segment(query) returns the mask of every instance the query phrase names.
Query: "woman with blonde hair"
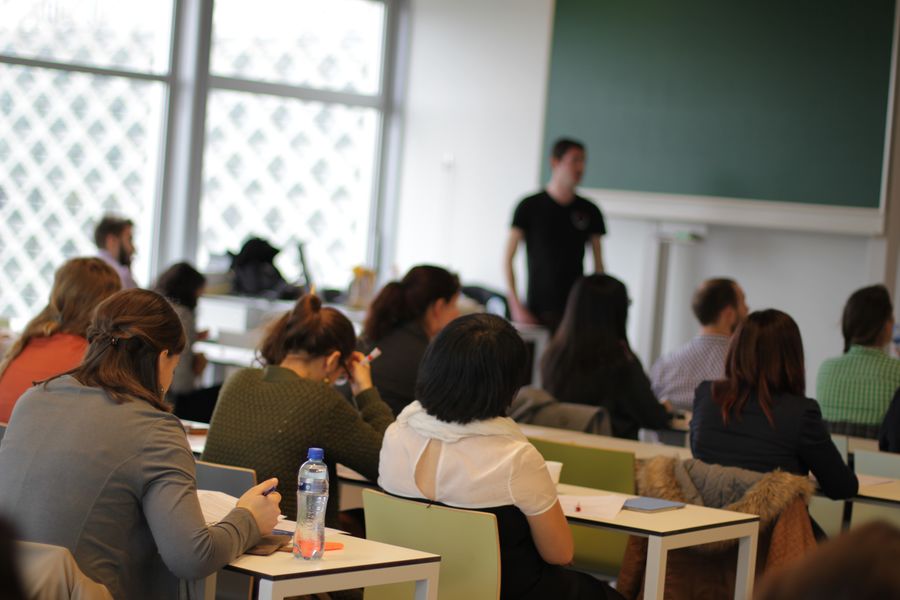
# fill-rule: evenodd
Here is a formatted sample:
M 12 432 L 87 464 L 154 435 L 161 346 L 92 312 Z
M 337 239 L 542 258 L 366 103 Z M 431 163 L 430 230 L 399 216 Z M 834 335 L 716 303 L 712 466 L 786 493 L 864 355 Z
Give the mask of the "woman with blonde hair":
M 20 338 L 11 346 L 0 365 L 0 422 L 8 422 L 16 401 L 33 383 L 70 370 L 79 364 L 88 346 L 86 334 L 94 308 L 105 299 L 121 289 L 121 279 L 115 271 L 99 258 L 72 258 L 65 263 L 56 271 L 48 305 L 27 324 Z

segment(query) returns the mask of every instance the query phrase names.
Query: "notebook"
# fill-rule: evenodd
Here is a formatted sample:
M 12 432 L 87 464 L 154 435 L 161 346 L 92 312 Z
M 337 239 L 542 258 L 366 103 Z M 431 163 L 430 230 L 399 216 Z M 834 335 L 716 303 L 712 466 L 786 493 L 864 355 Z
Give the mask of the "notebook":
M 686 503 L 665 500 L 661 499 L 642 496 L 626 500 L 623 506 L 624 509 L 642 512 L 658 512 L 683 508 Z

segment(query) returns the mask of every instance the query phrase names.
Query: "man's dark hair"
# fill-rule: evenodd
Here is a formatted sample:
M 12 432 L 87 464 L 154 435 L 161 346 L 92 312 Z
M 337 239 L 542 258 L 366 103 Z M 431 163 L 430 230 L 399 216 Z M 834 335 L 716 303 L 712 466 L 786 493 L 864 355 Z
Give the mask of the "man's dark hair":
M 703 327 L 715 323 L 722 311 L 729 306 L 737 309 L 738 299 L 736 284 L 733 280 L 726 278 L 715 278 L 705 281 L 695 293 L 692 302 L 692 311 Z
M 97 248 L 101 249 L 105 248 L 106 239 L 108 235 L 120 236 L 126 228 L 133 227 L 133 222 L 129 219 L 124 218 L 111 215 L 105 215 L 97 225 L 94 231 L 94 240 Z
M 512 324 L 497 316 L 486 314 L 474 314 L 457 318 L 449 324 L 432 340 L 425 353 L 419 368 L 415 395 L 429 414 L 442 421 L 464 423 L 504 416 L 516 393 L 526 380 L 527 370 L 527 352 L 524 342 Z
M 848 351 L 852 345 L 871 346 L 876 345 L 886 323 L 892 318 L 893 308 L 888 290 L 884 285 L 879 284 L 862 288 L 854 292 L 848 299 L 843 312 L 842 321 L 842 331 L 845 342 L 844 347 L 844 352 Z
M 562 159 L 565 154 L 570 150 L 574 148 L 585 152 L 585 147 L 583 143 L 569 138 L 559 138 L 553 145 L 551 153 L 551 157 L 558 160 Z

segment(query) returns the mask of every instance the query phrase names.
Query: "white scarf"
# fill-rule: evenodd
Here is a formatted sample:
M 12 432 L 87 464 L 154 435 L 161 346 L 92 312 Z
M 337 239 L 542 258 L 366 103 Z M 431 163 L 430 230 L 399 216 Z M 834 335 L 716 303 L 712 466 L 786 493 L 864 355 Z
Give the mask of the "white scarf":
M 457 422 L 445 422 L 427 413 L 419 401 L 414 401 L 403 409 L 395 421 L 400 425 L 406 425 L 424 437 L 436 439 L 448 443 L 452 443 L 468 437 L 479 436 L 504 436 L 523 441 L 527 439 L 515 421 L 507 417 L 499 417 L 462 424 Z

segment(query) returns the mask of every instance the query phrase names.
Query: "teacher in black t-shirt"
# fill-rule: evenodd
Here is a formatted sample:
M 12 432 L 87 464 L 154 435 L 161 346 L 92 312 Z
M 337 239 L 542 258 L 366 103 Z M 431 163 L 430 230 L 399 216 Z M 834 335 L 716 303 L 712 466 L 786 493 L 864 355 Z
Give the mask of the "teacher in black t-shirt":
M 546 189 L 521 201 L 515 211 L 506 250 L 506 272 L 509 302 L 513 321 L 543 325 L 555 331 L 561 319 L 569 292 L 574 283 L 583 273 L 584 247 L 590 241 L 596 273 L 604 272 L 600 239 L 606 232 L 603 216 L 596 205 L 575 193 L 584 171 L 586 159 L 585 149 L 582 143 L 568 139 L 560 139 L 554 144 L 551 155 L 551 177 Z M 519 244 L 523 239 L 526 245 L 528 278 L 526 304 L 522 303 L 517 292 L 513 263 Z

